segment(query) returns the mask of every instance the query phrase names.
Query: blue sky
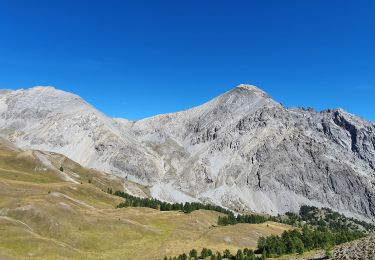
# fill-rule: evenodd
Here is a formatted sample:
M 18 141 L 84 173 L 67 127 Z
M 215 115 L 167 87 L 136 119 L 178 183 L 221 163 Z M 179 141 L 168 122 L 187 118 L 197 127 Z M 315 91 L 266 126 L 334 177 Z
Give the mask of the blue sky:
M 318 109 L 340 107 L 369 119 L 375 122 L 375 1 L 317 0 L 303 1 L 299 0 L 197 1 L 141 1 L 80 1 L 76 0 L 52 1 L 0 1 L 0 88 L 27 88 L 37 85 L 50 85 L 76 93 L 110 116 L 138 119 L 161 113 L 177 111 L 201 104 L 241 83 L 247 83 L 257 85 L 286 106 L 306 106 Z

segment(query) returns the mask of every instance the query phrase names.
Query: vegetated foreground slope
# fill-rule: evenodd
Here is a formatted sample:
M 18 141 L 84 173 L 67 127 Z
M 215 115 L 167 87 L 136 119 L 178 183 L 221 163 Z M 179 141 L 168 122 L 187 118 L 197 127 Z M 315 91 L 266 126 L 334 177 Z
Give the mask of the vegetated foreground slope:
M 32 89 L 0 92 L 0 136 L 22 148 L 52 151 L 63 154 L 85 166 L 98 169 L 149 186 L 151 195 L 159 199 L 172 202 L 192 201 L 209 202 L 241 212 L 248 211 L 275 214 L 296 211 L 304 204 L 331 208 L 347 215 L 374 220 L 375 216 L 375 125 L 370 122 L 339 109 L 317 112 L 311 109 L 285 108 L 261 90 L 253 86 L 242 85 L 200 106 L 181 112 L 157 116 L 137 121 L 109 118 L 75 95 L 48 87 L 36 87 Z
M 87 259 L 152 259 L 161 258 L 165 255 L 174 255 L 195 248 L 199 250 L 208 246 L 213 249 L 222 251 L 227 248 L 233 251 L 246 247 L 255 247 L 259 237 L 274 234 L 280 234 L 290 226 L 271 222 L 256 225 L 244 224 L 234 226 L 216 227 L 219 213 L 210 211 L 201 210 L 186 214 L 174 211 L 166 212 L 145 208 L 136 208 L 116 209 L 116 205 L 123 201 L 121 197 L 112 196 L 106 192 L 108 188 L 115 190 L 131 185 L 128 181 L 125 185 L 121 179 L 111 177 L 99 172 L 85 168 L 59 154 L 31 150 L 23 151 L 2 140 L 0 146 L 0 258 L 21 259 L 27 258 L 40 259 L 60 259 L 64 258 Z M 149 192 L 145 188 L 139 187 L 138 192 Z

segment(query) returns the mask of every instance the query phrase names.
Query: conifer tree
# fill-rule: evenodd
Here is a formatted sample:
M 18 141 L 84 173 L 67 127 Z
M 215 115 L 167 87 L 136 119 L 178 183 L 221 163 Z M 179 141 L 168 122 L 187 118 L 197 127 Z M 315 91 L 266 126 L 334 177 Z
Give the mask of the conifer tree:
M 230 259 L 232 256 L 229 250 L 227 248 L 223 253 L 223 257 L 226 258 Z
M 192 258 L 197 258 L 198 254 L 197 255 L 197 250 L 196 249 L 192 249 L 189 253 L 189 256 Z
M 238 249 L 237 253 L 236 254 L 236 260 L 243 260 L 243 254 L 241 249 Z

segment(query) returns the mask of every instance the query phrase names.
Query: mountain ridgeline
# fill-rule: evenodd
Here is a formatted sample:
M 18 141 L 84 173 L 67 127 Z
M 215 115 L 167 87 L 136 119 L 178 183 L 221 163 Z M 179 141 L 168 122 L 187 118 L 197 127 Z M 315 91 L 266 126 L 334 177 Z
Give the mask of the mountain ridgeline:
M 150 187 L 150 195 L 156 199 L 172 203 L 190 202 L 216 205 L 242 213 L 251 212 L 265 213 L 273 215 L 296 212 L 304 205 L 329 208 L 349 216 L 374 221 L 375 217 L 375 127 L 373 123 L 340 109 L 331 109 L 318 112 L 311 109 L 295 108 L 286 108 L 257 87 L 246 85 L 241 85 L 202 105 L 185 111 L 157 116 L 136 121 L 108 117 L 77 96 L 51 87 L 35 87 L 28 90 L 0 91 L 0 136 L 23 149 L 35 149 L 60 153 L 87 167 L 94 168 Z

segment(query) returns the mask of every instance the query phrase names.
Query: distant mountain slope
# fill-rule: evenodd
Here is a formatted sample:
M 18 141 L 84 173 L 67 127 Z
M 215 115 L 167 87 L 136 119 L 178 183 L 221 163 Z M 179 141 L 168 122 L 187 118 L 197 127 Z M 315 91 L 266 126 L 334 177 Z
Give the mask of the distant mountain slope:
M 170 201 L 200 201 L 213 203 L 239 211 L 264 212 L 274 214 L 298 210 L 300 205 L 305 204 L 328 207 L 351 216 L 375 220 L 375 125 L 370 122 L 339 109 L 317 112 L 310 109 L 295 108 L 287 109 L 255 86 L 242 85 L 200 106 L 188 110 L 135 121 L 108 118 L 74 95 L 51 88 L 36 88 L 0 93 L 0 132 L 3 137 L 21 146 L 59 152 L 87 166 L 110 172 L 150 186 L 151 194 L 160 199 Z

